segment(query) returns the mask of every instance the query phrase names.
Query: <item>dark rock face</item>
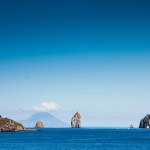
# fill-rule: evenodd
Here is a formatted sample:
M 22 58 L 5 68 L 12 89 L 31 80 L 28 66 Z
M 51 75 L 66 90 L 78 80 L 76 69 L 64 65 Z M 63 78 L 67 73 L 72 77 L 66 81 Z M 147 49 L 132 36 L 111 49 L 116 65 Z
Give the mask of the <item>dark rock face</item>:
M 74 128 L 80 128 L 81 126 L 81 120 L 80 122 L 81 117 L 79 113 L 77 111 L 73 117 L 72 116 L 71 123 L 71 127 Z
M 150 114 L 148 114 L 142 119 L 141 119 L 140 123 L 139 128 L 150 128 Z
M 43 128 L 44 126 L 43 122 L 41 121 L 39 121 L 37 122 L 35 127 L 38 128 Z
M 25 127 L 21 124 L 17 122 L 15 122 L 15 121 L 8 118 L 4 118 L 0 117 L 0 132 L 10 132 L 17 131 L 21 131 L 25 130 Z

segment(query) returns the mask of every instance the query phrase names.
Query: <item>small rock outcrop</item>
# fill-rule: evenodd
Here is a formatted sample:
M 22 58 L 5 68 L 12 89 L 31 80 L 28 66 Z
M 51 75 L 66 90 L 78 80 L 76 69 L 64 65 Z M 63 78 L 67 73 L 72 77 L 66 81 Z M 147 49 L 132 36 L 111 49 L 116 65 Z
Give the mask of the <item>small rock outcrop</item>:
M 41 121 L 39 121 L 37 122 L 35 127 L 38 128 L 43 128 L 44 126 L 43 122 Z
M 135 127 L 131 124 L 129 128 L 131 129 Z
M 80 122 L 81 117 L 79 113 L 77 111 L 73 117 L 72 116 L 71 123 L 71 127 L 74 128 L 80 128 L 81 126 L 81 120 Z
M 140 123 L 139 128 L 150 128 L 150 114 L 148 114 L 142 119 L 141 119 Z
M 21 124 L 11 119 L 7 118 L 0 117 L 0 132 L 10 132 L 21 131 L 25 130 L 25 127 Z

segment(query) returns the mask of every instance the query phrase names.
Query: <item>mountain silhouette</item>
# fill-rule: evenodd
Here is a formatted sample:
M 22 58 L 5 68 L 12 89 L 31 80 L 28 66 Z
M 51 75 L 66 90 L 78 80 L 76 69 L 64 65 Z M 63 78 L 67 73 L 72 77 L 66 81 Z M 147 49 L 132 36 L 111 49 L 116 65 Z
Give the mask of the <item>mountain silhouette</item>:
M 18 122 L 20 122 L 26 127 L 35 127 L 37 121 L 42 121 L 44 123 L 44 127 L 66 127 L 70 126 L 66 123 L 60 120 L 49 113 L 47 112 L 39 112 L 32 115 L 32 116 L 25 120 L 21 120 Z

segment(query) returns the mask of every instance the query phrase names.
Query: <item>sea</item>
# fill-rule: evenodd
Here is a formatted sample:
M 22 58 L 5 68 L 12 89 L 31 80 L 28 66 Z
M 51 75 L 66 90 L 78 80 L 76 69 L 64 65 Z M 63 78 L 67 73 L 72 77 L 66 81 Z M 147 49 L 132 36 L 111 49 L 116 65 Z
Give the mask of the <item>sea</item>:
M 137 129 L 115 128 L 80 128 L 76 129 L 68 128 L 46 128 L 35 131 L 11 132 L 1 132 L 0 135 L 0 150 L 150 150 L 150 129 Z

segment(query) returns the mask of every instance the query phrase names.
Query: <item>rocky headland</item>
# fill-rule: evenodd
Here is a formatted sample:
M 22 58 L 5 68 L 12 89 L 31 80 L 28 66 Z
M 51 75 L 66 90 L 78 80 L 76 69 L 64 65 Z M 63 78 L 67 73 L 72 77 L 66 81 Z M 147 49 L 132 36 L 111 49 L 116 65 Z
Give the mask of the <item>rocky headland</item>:
M 150 114 L 148 114 L 143 118 L 141 120 L 139 126 L 139 128 L 150 128 Z
M 80 118 L 81 120 L 81 115 L 78 113 L 80 112 L 76 112 L 74 116 L 72 117 L 71 122 L 71 127 L 74 128 L 80 128 L 81 127 L 81 123 Z
M 13 120 L 8 118 L 4 118 L 0 116 L 0 132 L 10 132 L 21 131 L 25 130 L 25 127 L 21 124 Z

